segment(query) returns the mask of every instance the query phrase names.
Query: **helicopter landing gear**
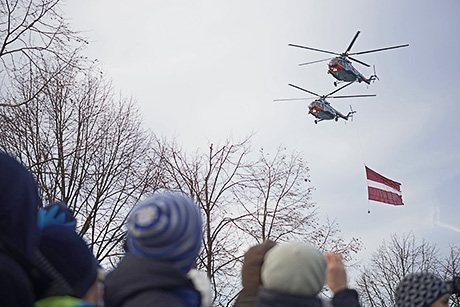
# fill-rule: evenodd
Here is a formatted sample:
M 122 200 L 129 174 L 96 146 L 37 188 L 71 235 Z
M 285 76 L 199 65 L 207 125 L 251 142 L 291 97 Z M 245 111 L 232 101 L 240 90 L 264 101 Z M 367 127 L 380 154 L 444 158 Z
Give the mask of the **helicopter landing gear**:
M 314 123 L 317 124 L 318 124 L 318 120 L 314 120 Z
M 335 121 L 337 122 L 338 121 L 338 117 L 335 117 Z

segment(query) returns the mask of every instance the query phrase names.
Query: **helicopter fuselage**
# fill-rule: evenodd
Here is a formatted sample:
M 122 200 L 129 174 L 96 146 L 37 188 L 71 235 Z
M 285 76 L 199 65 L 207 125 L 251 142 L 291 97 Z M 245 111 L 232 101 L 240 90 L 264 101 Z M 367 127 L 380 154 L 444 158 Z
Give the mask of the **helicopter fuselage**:
M 331 59 L 331 60 L 328 64 L 328 72 L 335 78 L 340 81 L 349 82 L 353 82 L 357 81 L 359 83 L 363 81 L 367 83 L 371 82 L 366 78 L 355 68 L 354 68 L 352 64 L 347 58 L 341 56 L 337 57 Z
M 374 95 L 362 95 L 330 96 L 333 94 L 354 83 L 350 82 L 346 84 L 326 95 L 321 96 L 313 92 L 295 85 L 293 84 L 288 84 L 291 86 L 298 89 L 313 95 L 315 95 L 319 98 L 309 104 L 308 107 L 309 111 L 308 114 L 312 114 L 315 118 L 315 124 L 323 120 L 330 120 L 334 119 L 336 122 L 340 118 L 347 120 L 356 112 L 352 110 L 350 104 L 350 112 L 346 115 L 342 114 L 330 105 L 329 101 L 326 101 L 326 97 L 335 98 L 346 98 L 361 97 L 365 97 L 376 96 Z
M 336 121 L 339 117 L 341 118 L 348 119 L 330 105 L 325 99 L 320 98 L 314 101 L 308 106 L 309 110 L 309 114 L 311 114 L 315 117 L 321 121 L 322 120 L 330 120 L 335 119 Z

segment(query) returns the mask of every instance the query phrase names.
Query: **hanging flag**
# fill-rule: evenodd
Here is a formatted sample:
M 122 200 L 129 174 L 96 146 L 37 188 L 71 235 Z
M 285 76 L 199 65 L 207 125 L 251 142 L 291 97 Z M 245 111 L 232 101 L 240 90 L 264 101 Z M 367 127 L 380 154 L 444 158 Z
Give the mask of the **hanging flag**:
M 369 200 L 381 202 L 396 205 L 403 205 L 402 194 L 400 188 L 401 184 L 385 177 L 377 173 L 366 166 L 365 166 L 368 185 L 368 196 Z

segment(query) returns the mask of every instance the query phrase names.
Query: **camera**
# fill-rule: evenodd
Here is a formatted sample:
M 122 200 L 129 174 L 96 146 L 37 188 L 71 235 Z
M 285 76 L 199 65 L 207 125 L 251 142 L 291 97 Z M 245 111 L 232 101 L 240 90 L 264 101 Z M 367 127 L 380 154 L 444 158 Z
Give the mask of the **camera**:
M 449 289 L 452 294 L 456 294 L 459 295 L 460 293 L 460 276 L 456 276 L 458 277 L 454 277 L 453 279 L 446 282 L 448 285 Z

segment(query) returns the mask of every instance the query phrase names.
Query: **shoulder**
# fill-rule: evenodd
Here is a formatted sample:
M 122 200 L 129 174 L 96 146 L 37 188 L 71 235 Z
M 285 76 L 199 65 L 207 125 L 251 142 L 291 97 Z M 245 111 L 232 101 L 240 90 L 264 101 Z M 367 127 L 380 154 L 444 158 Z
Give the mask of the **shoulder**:
M 186 307 L 181 300 L 170 292 L 157 290 L 140 293 L 134 296 L 126 298 L 123 302 L 122 307 L 139 307 L 162 306 Z
M 351 307 L 358 307 L 360 306 L 359 301 L 358 294 L 355 290 L 351 289 L 345 289 L 335 294 L 332 300 L 333 306 L 338 307 L 344 306 Z
M 120 262 L 117 268 L 106 277 L 104 296 L 109 306 L 121 306 L 125 307 L 138 306 L 194 306 L 189 304 L 184 304 L 183 302 L 195 301 L 200 298 L 200 294 L 195 288 L 191 280 L 179 271 L 165 262 L 160 262 L 153 259 L 138 256 L 128 255 Z
M 291 306 L 289 307 L 305 306 L 318 307 L 322 307 L 322 301 L 315 296 L 292 295 L 292 294 L 283 293 L 266 289 L 262 286 L 259 290 L 257 297 L 257 306 L 261 306 L 280 307 Z

